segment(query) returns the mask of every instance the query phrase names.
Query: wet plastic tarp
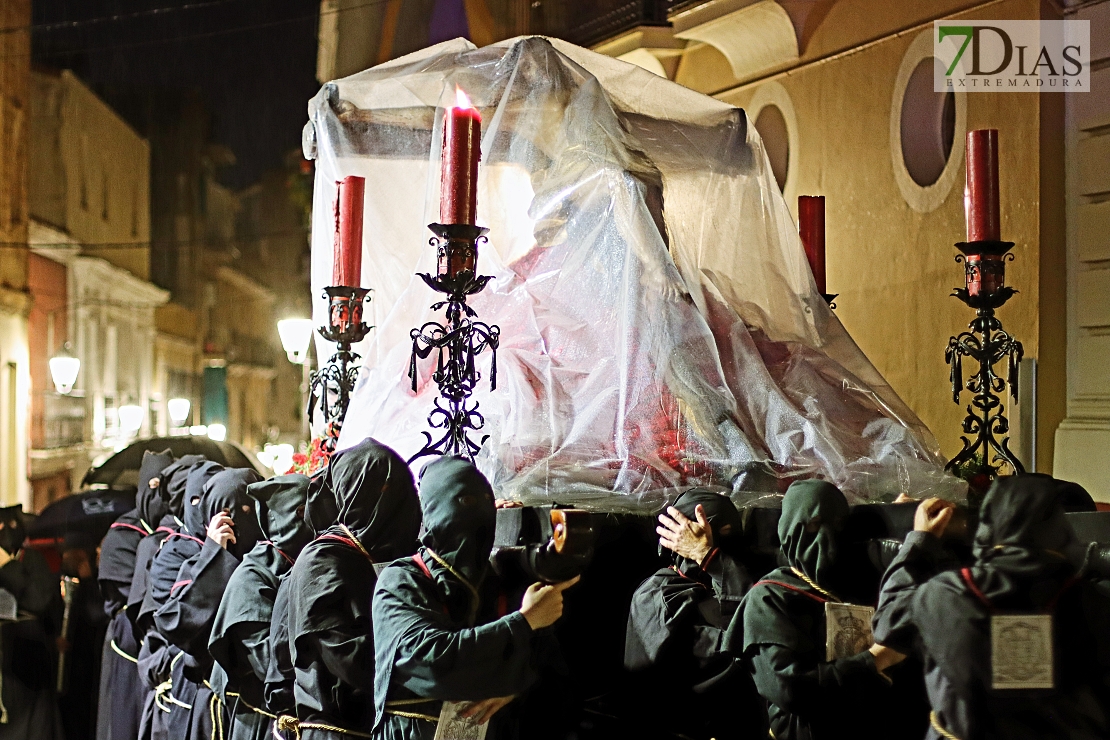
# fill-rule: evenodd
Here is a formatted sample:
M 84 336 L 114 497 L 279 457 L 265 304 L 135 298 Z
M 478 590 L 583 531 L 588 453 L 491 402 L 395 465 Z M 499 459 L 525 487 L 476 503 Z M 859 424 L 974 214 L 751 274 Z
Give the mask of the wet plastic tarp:
M 436 317 L 429 307 L 442 298 L 414 275 L 436 270 L 427 224 L 438 221 L 442 118 L 461 87 L 481 111 L 483 121 L 477 221 L 491 230 L 479 253 L 479 272 L 494 278 L 471 302 L 481 320 L 501 327 L 496 391 L 483 381 L 475 394 L 488 436 L 476 460 L 501 497 L 532 503 L 575 503 L 606 510 L 644 510 L 693 485 L 731 489 L 739 503 L 765 500 L 793 477 L 823 476 L 859 500 L 955 490 L 930 432 L 879 375 L 817 293 L 793 220 L 773 177 L 761 141 L 743 111 L 672 83 L 639 68 L 559 41 L 530 36 L 478 49 L 461 38 L 325 85 L 311 103 L 304 148 L 316 161 L 312 271 L 317 325 L 327 318 L 322 289 L 331 279 L 336 181 L 349 174 L 367 177 L 362 276 L 373 297 L 366 316 L 376 327 L 359 347 L 364 366 L 342 431 L 341 449 L 371 435 L 408 457 L 421 449 L 436 394 L 431 358 L 421 364 L 417 392 L 409 384 L 410 330 Z M 478 361 L 488 380 L 489 352 Z

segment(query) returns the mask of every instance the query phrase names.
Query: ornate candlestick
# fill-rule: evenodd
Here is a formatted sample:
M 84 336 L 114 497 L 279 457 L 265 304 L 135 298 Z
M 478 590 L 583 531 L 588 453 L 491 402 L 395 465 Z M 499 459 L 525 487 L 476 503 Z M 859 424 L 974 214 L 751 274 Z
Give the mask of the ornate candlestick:
M 427 420 L 432 429 L 441 430 L 434 442 L 432 433 L 424 432 L 425 444 L 408 462 L 427 455 L 462 455 L 472 459 L 488 436 L 475 443 L 468 434 L 484 427 L 484 417 L 478 412 L 478 402 L 471 403 L 469 399 L 480 378 L 475 359 L 488 347 L 492 353 L 490 378 L 491 390 L 496 389 L 496 352 L 499 342 L 499 328 L 474 320 L 478 314 L 466 303 L 467 296 L 480 292 L 492 276 L 476 276 L 477 244 L 485 240 L 486 228 L 465 224 L 430 224 L 429 229 L 437 235 L 429 240 L 437 250 L 437 273 L 435 277 L 425 273 L 419 275 L 430 288 L 446 295 L 447 299 L 434 304 L 432 311 L 445 310 L 445 322 L 427 322 L 410 333 L 413 343 L 409 372 L 413 392 L 417 390 L 417 361 L 425 359 L 434 351 L 438 353 L 435 370 L 432 377 L 441 391 Z
M 1006 332 L 994 311 L 1018 291 L 1004 285 L 1005 262 L 1014 258 L 1008 251 L 1015 245 L 1011 242 L 980 241 L 956 243 L 963 253 L 955 258 L 965 265 L 966 288 L 955 289 L 953 295 L 978 312 L 968 330 L 950 338 L 945 356 L 949 365 L 954 403 L 959 403 L 961 391 L 965 388 L 974 394 L 962 426 L 964 433 L 974 437 L 962 436 L 963 448 L 945 467 L 949 470 L 972 462 L 981 454 L 978 466 L 968 472 L 996 477 L 1002 465 L 1008 465 L 1017 475 L 1025 472 L 1024 467 L 1008 446 L 1009 423 L 1000 397 L 1009 385 L 1012 398 L 1017 399 L 1019 380 L 1019 363 L 1023 356 L 1023 345 Z M 978 368 L 964 384 L 961 361 L 965 356 L 978 364 Z M 993 368 L 1004 359 L 1008 360 L 1007 376 L 1004 380 Z
M 1019 363 L 1023 356 L 1023 344 L 1004 331 L 994 312 L 1018 291 L 1005 285 L 1005 263 L 1015 258 L 1008 252 L 1015 244 L 999 239 L 998 193 L 997 130 L 977 130 L 968 133 L 968 189 L 966 197 L 968 240 L 954 245 L 963 253 L 955 258 L 965 266 L 965 287 L 955 289 L 953 295 L 976 310 L 976 317 L 969 325 L 969 330 L 950 338 L 945 356 L 949 365 L 954 403 L 960 403 L 960 393 L 966 388 L 974 394 L 963 423 L 962 450 L 946 465 L 946 469 L 963 468 L 972 482 L 981 477 L 992 480 L 1005 465 L 1016 474 L 1025 473 L 1024 467 L 1008 446 L 1009 423 L 1000 397 L 1009 384 L 1012 399 L 1018 396 Z M 978 364 L 978 369 L 964 383 L 961 362 L 965 356 Z M 993 367 L 1004 359 L 1008 360 L 1006 379 L 996 373 Z
M 358 373 L 357 362 L 361 357 L 351 350 L 352 345 L 364 339 L 372 327 L 363 322 L 363 306 L 369 299 L 369 290 L 365 288 L 345 286 L 331 286 L 324 289 L 329 302 L 329 325 L 319 330 L 322 337 L 337 344 L 337 349 L 328 362 L 312 375 L 308 416 L 312 419 L 318 399 L 326 424 L 325 437 L 329 452 L 333 451 L 341 429 Z

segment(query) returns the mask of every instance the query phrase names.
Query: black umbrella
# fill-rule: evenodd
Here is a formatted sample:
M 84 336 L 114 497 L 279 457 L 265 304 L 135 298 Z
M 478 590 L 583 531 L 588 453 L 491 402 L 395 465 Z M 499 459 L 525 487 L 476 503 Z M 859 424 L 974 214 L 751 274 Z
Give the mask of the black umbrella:
M 150 438 L 136 441 L 109 458 L 97 467 L 90 469 L 82 482 L 83 486 L 101 485 L 119 489 L 130 489 L 133 493 L 137 482 L 144 451 L 148 450 L 159 452 L 169 448 L 177 459 L 187 455 L 198 454 L 227 467 L 241 468 L 246 467 L 253 468 L 265 476 L 270 474 L 249 458 L 241 448 L 230 442 L 216 441 L 200 436 L 175 436 Z
M 106 490 L 91 490 L 64 497 L 47 506 L 28 528 L 28 537 L 32 539 L 45 538 L 62 538 L 75 531 L 92 535 L 98 541 L 106 534 L 111 524 L 122 514 L 135 507 L 135 497 L 133 492 Z

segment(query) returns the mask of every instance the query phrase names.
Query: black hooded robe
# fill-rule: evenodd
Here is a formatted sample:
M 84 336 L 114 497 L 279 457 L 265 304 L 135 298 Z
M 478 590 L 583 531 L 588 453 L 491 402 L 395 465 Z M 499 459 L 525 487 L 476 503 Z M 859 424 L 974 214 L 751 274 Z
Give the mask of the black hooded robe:
M 295 674 L 289 647 L 289 572 L 280 579 L 276 592 L 268 634 L 269 660 L 264 680 L 265 708 L 276 717 L 296 715 L 294 694 Z
M 342 740 L 342 735 L 312 725 L 331 726 L 369 735 L 373 727 L 374 647 L 370 605 L 376 579 L 374 564 L 413 554 L 420 523 L 420 504 L 409 467 L 394 451 L 369 438 L 354 447 L 336 453 L 324 474 L 323 484 L 311 492 L 305 517 L 319 536 L 305 547 L 289 575 L 289 648 L 295 676 L 294 697 L 301 738 L 334 738 Z
M 443 701 L 474 701 L 521 694 L 540 677 L 533 642 L 537 636 L 520 611 L 496 618 L 496 599 L 482 598 L 482 584 L 488 571 L 495 524 L 495 508 L 491 486 L 472 464 L 460 458 L 443 457 L 427 465 L 421 477 L 421 495 L 425 532 L 422 547 L 415 556 L 394 562 L 383 570 L 374 593 L 373 610 L 376 676 L 374 682 L 375 722 L 374 737 L 383 740 L 433 740 Z M 491 720 L 491 736 L 496 736 L 501 712 Z
M 1048 476 L 1031 474 L 997 479 L 982 502 L 974 552 L 976 562 L 968 568 L 939 572 L 943 556 L 939 539 L 926 532 L 911 532 L 885 575 L 875 622 L 876 641 L 903 653 L 920 655 L 925 666 L 925 683 L 933 711 L 927 738 L 941 740 L 943 731 L 965 740 L 988 738 L 1027 740 L 1053 738 L 1081 740 L 1110 737 L 1110 634 L 1106 623 L 1093 615 L 1107 613 L 1107 593 L 1077 574 L 1076 564 L 1085 557 L 1065 517 L 1060 486 Z M 995 613 L 1053 613 L 1055 689 L 992 689 L 990 616 Z
M 865 651 L 851 657 L 826 661 L 826 639 L 825 602 L 836 597 L 820 586 L 834 573 L 838 538 L 849 510 L 843 493 L 831 484 L 811 480 L 792 483 L 784 498 L 778 528 L 782 556 L 789 565 L 771 572 L 753 586 L 741 604 L 741 618 L 733 621 L 725 640 L 728 647 L 748 662 L 757 690 L 766 702 L 771 734 L 779 740 L 816 740 L 845 737 L 885 737 L 886 728 L 877 719 L 879 707 L 887 700 L 889 685 L 876 669 L 872 653 Z
M 673 566 L 661 569 L 644 581 L 633 594 L 626 633 L 625 668 L 641 673 L 640 692 L 643 713 L 653 716 L 652 722 L 666 724 L 674 732 L 688 737 L 721 738 L 766 737 L 764 714 L 749 677 L 740 668 L 739 661 L 724 649 L 724 635 L 752 581 L 745 567 L 734 555 L 732 544 L 739 538 L 742 523 L 739 513 L 728 497 L 705 490 L 693 489 L 684 493 L 674 504 L 688 519 L 695 520 L 697 505 L 703 506 L 713 532 L 714 546 L 702 565 L 675 555 Z M 675 712 L 662 717 L 657 708 L 668 704 Z
M 153 534 L 168 510 L 158 491 L 158 475 L 175 460 L 169 449 L 159 454 L 146 450 L 142 460 L 136 494 L 136 508 L 120 516 L 111 526 L 101 543 L 98 571 L 98 580 L 104 600 L 104 610 L 110 620 L 102 649 L 96 740 L 133 740 L 138 736 L 143 692 L 137 667 L 139 645 L 126 612 L 127 604 L 136 569 L 137 553 L 143 539 Z
M 302 475 L 284 475 L 249 486 L 247 492 L 256 502 L 258 521 L 265 539 L 254 547 L 231 576 L 215 619 L 208 650 L 223 672 L 228 706 L 231 717 L 230 740 L 268 740 L 275 715 L 266 710 L 265 683 L 271 660 L 270 627 L 280 580 L 292 567 L 304 546 L 312 539 L 313 533 L 304 518 L 310 479 Z
M 21 506 L 0 508 L 0 546 L 14 557 L 0 568 L 0 586 L 16 597 L 19 612 L 30 618 L 0 623 L 0 740 L 62 740 L 64 736 L 55 690 L 55 668 L 57 661 L 54 640 L 60 626 L 62 609 L 58 577 L 51 572 L 43 556 L 35 550 L 23 547 L 24 531 Z
M 184 487 L 175 486 L 174 491 L 182 496 L 184 526 L 178 531 L 168 534 L 155 554 L 148 571 L 144 596 L 136 617 L 136 626 L 144 636 L 139 658 L 139 672 L 151 693 L 146 698 L 140 732 L 140 740 L 182 740 L 187 737 L 198 684 L 186 676 L 187 668 L 191 674 L 198 669 L 195 662 L 155 628 L 154 615 L 170 596 L 178 582 L 178 575 L 183 564 L 201 550 L 207 527 L 203 506 L 203 493 L 208 481 L 224 468 L 220 464 L 203 460 L 175 474 L 176 481 L 182 473 L 186 476 Z
M 262 480 L 256 471 L 247 468 L 223 469 L 211 477 L 204 486 L 199 508 L 206 535 L 208 522 L 223 510 L 232 517 L 236 540 L 225 548 L 203 535 L 197 536 L 204 541 L 199 550 L 182 564 L 168 596 L 153 616 L 155 628 L 172 644 L 187 654 L 184 664 L 184 676 L 197 685 L 187 737 L 207 740 L 216 728 L 217 738 L 227 723 L 224 699 L 209 679 L 214 664 L 207 648 L 217 611 L 232 575 L 240 563 L 241 553 L 249 551 L 261 537 L 252 499 L 247 496 L 247 487 Z

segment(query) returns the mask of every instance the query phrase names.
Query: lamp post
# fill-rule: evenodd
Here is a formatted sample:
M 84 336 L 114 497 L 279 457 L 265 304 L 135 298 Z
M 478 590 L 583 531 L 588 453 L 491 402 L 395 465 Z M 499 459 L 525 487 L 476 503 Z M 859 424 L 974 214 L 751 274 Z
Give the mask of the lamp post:
M 52 380 L 59 394 L 68 395 L 72 390 L 78 376 L 81 364 L 80 359 L 72 355 L 68 341 L 57 354 L 49 360 L 48 364 Z
M 311 438 L 310 421 L 308 413 L 308 396 L 311 380 L 311 371 L 308 356 L 310 349 L 313 332 L 313 322 L 309 319 L 292 318 L 277 321 L 278 330 L 282 345 L 290 362 L 302 366 L 302 376 L 300 389 L 302 398 L 301 409 L 302 434 L 307 442 Z
M 191 409 L 191 403 L 189 399 L 185 398 L 170 398 L 167 403 L 167 409 L 171 422 L 177 427 L 184 426 L 188 421 Z

